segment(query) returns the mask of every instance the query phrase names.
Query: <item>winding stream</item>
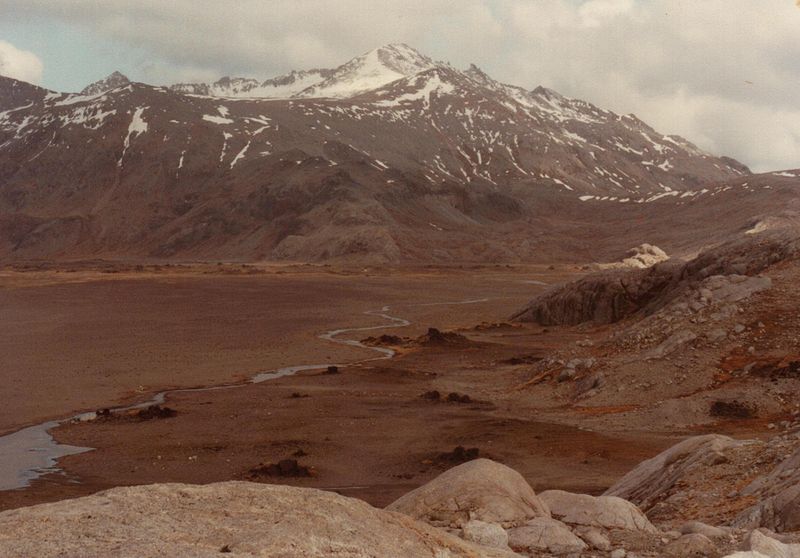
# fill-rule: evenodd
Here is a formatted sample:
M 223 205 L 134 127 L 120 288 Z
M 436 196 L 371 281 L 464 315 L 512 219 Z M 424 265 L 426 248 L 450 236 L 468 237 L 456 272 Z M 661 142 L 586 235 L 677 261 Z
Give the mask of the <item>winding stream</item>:
M 95 412 L 78 414 L 64 419 L 51 421 L 28 427 L 7 435 L 0 437 L 0 491 L 28 487 L 32 481 L 48 473 L 58 472 L 57 460 L 62 457 L 92 451 L 94 448 L 71 446 L 58 443 L 49 431 L 66 422 L 91 420 L 97 416 Z M 253 375 L 249 383 L 227 384 L 209 387 L 173 389 L 159 392 L 146 401 L 128 406 L 110 408 L 115 412 L 122 412 L 164 403 L 168 395 L 179 393 L 204 392 L 238 388 L 253 383 L 259 383 L 295 374 L 302 371 L 325 369 L 329 366 L 345 366 L 337 363 L 324 363 L 289 366 Z M 377 352 L 378 356 L 355 361 L 349 365 L 394 358 L 395 351 L 388 348 L 367 346 L 355 339 L 340 339 L 339 336 L 348 333 L 404 327 L 412 324 L 409 320 L 389 315 L 389 307 L 385 306 L 379 310 L 367 311 L 363 314 L 383 318 L 387 322 L 379 325 L 332 330 L 319 335 L 320 339 L 335 343 Z M 488 301 L 487 299 L 430 304 L 469 304 Z

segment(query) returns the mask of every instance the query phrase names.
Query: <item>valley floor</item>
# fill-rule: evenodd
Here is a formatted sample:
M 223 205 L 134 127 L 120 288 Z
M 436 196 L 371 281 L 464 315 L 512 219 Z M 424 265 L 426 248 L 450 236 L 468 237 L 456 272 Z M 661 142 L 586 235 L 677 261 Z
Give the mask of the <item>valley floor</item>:
M 60 459 L 61 472 L 45 475 L 27 488 L 0 492 L 0 510 L 88 494 L 113 486 L 163 482 L 203 483 L 239 479 L 326 488 L 382 506 L 459 462 L 455 447 L 472 448 L 521 472 L 536 490 L 555 488 L 598 494 L 640 462 L 688 435 L 711 430 L 749 436 L 766 430 L 764 421 L 663 428 L 623 405 L 586 407 L 554 389 L 530 385 L 536 363 L 549 354 L 602 337 L 604 329 L 553 328 L 505 323 L 510 315 L 544 287 L 584 273 L 576 266 L 542 267 L 479 266 L 475 267 L 353 270 L 315 266 L 185 266 L 129 268 L 118 264 L 70 269 L 6 270 L 0 274 L 0 302 L 6 316 L 0 325 L 0 353 L 5 354 L 0 434 L 42 421 L 143 400 L 165 388 L 243 383 L 258 372 L 298 364 L 355 362 L 375 355 L 365 349 L 332 343 L 316 337 L 331 329 L 379 325 L 385 320 L 363 312 L 389 307 L 388 313 L 412 321 L 405 327 L 342 335 L 354 339 L 384 334 L 405 337 L 388 341 L 399 348 L 395 359 L 343 366 L 337 375 L 316 371 L 228 390 L 172 394 L 164 403 L 178 415 L 154 420 L 113 419 L 65 424 L 52 432 L 59 442 L 97 449 Z M 254 472 L 254 468 L 290 458 L 311 469 L 311 477 L 273 477 Z M 448 339 L 425 335 L 429 327 L 461 334 Z M 450 392 L 469 396 L 469 402 L 446 401 Z M 423 396 L 435 389 L 442 400 Z

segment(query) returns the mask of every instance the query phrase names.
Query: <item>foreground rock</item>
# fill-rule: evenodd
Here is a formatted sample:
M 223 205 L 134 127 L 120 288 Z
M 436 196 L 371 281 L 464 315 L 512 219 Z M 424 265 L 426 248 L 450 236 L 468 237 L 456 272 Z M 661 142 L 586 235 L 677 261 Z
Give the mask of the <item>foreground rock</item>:
M 646 511 L 669 495 L 674 486 L 685 477 L 695 474 L 700 470 L 727 459 L 725 454 L 732 448 L 737 448 L 746 443 L 724 436 L 711 434 L 689 438 L 675 445 L 656 456 L 641 463 L 605 492 L 605 496 L 616 496 L 631 501 Z
M 87 497 L 0 513 L 0 556 L 35 556 L 39 558 L 70 556 L 93 557 L 219 556 L 221 552 L 239 556 L 310 557 L 340 556 L 345 557 L 494 557 L 513 556 L 510 552 L 477 546 L 403 515 L 373 508 L 361 501 L 318 490 L 237 482 L 228 482 L 202 486 L 167 484 L 114 489 Z
M 759 531 L 752 531 L 747 537 L 743 544 L 744 550 L 729 557 L 744 558 L 800 558 L 800 544 L 786 544 L 766 534 Z
M 433 525 L 460 528 L 468 521 L 473 519 L 501 525 L 506 528 L 521 525 L 530 519 L 550 516 L 549 508 L 543 504 L 523 477 L 515 471 L 505 466 L 487 459 L 477 459 L 448 470 L 430 482 L 403 496 L 385 509 L 400 512 Z
M 733 523 L 738 526 L 751 528 L 764 527 L 780 532 L 800 530 L 800 448 L 781 463 L 769 474 L 756 479 L 742 491 L 743 495 L 758 498 L 757 502 L 751 507 L 740 514 Z
M 647 533 L 657 533 L 658 531 L 635 505 L 621 498 L 610 496 L 603 496 L 597 497 L 581 494 L 575 494 L 558 490 L 551 490 L 541 493 L 539 497 L 550 509 L 553 516 L 563 522 L 571 525 L 580 526 L 598 527 L 606 529 L 616 529 L 630 531 L 639 531 Z
M 552 518 L 541 517 L 528 521 L 525 525 L 511 529 L 508 534 L 508 544 L 514 551 L 532 553 L 547 552 L 556 554 L 580 552 L 587 548 L 587 544 L 580 538 L 573 534 L 565 524 Z

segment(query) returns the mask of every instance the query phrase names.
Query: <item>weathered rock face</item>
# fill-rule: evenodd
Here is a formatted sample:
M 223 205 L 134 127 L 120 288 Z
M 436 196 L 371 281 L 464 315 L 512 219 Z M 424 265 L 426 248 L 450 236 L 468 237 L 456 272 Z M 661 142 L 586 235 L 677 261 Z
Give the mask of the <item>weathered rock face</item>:
M 769 558 L 800 558 L 800 544 L 786 544 L 759 531 L 755 530 L 748 535 L 744 543 L 744 548 L 745 552 L 733 556 L 765 556 Z
M 0 556 L 36 556 L 42 558 L 61 556 L 115 556 L 119 557 L 176 556 L 219 556 L 222 551 L 242 556 L 301 557 L 438 557 L 495 557 L 512 556 L 511 552 L 476 546 L 403 515 L 376 509 L 361 501 L 317 490 L 239 482 L 228 482 L 202 486 L 167 484 L 114 489 L 87 497 L 0 513 Z
M 731 448 L 739 447 L 744 443 L 725 436 L 717 435 L 704 435 L 686 439 L 656 456 L 641 463 L 605 492 L 605 495 L 621 497 L 634 503 L 646 511 L 669 495 L 674 486 L 684 477 L 689 475 L 701 468 L 707 467 L 725 458 L 725 452 Z
M 388 506 L 387 510 L 396 511 L 437 526 L 461 527 L 472 519 L 509 527 L 520 525 L 533 518 L 550 516 L 549 508 L 541 502 L 525 479 L 517 472 L 505 466 L 487 459 L 477 459 L 450 469 L 428 483 L 403 496 Z
M 764 496 L 765 489 L 762 493 L 762 498 L 754 505 L 740 514 L 733 523 L 741 527 L 765 527 L 780 532 L 800 530 L 800 484 L 796 484 L 778 492 L 771 496 Z M 794 477 L 798 477 L 797 470 Z
M 704 535 L 697 533 L 684 535 L 668 544 L 664 549 L 664 554 L 669 557 L 678 558 L 717 558 L 720 554 L 714 542 Z
M 464 539 L 479 545 L 488 547 L 508 550 L 509 534 L 499 525 L 478 520 L 471 520 L 464 525 L 462 529 L 462 535 Z
M 539 323 L 543 325 L 575 325 L 586 322 L 612 323 L 638 313 L 645 315 L 654 313 L 682 296 L 688 297 L 696 291 L 704 293 L 702 305 L 731 303 L 744 299 L 756 292 L 770 288 L 771 282 L 769 278 L 754 276 L 774 263 L 797 256 L 800 251 L 800 240 L 795 233 L 780 231 L 767 235 L 737 239 L 702 253 L 694 259 L 685 263 L 666 261 L 645 269 L 600 272 L 549 290 L 531 301 L 527 306 L 512 316 L 513 320 Z
M 508 544 L 514 550 L 520 552 L 535 553 L 546 552 L 558 554 L 581 552 L 587 548 L 587 544 L 581 539 L 573 534 L 565 524 L 552 518 L 541 517 L 528 521 L 525 525 L 510 529 L 508 533 Z
M 550 290 L 531 301 L 528 306 L 512 316 L 513 321 L 534 322 L 544 325 L 576 325 L 584 322 L 613 323 L 639 310 L 651 296 L 650 292 L 664 287 L 672 275 L 657 265 L 652 272 L 637 270 L 627 272 L 617 271 L 601 272 Z
M 542 493 L 538 496 L 550 509 L 554 517 L 567 524 L 633 531 L 639 531 L 647 533 L 657 533 L 658 531 L 635 505 L 621 498 L 613 496 L 603 496 L 597 497 L 581 494 L 575 494 L 559 490 L 550 490 Z

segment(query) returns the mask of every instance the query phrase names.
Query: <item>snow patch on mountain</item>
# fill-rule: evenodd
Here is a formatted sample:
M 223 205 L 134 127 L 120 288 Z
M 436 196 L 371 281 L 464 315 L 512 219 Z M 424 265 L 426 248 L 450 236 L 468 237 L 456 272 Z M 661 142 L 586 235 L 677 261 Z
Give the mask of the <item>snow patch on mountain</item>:
M 143 114 L 147 107 L 138 107 L 133 114 L 123 145 L 123 151 L 118 161 L 117 166 L 122 168 L 123 159 L 130 145 L 132 137 L 138 136 L 140 134 L 147 132 L 148 128 L 148 124 L 142 117 Z
M 214 123 L 220 125 L 224 125 L 231 124 L 234 122 L 232 119 L 214 115 L 202 115 L 203 120 Z
M 418 89 L 414 92 L 403 94 L 393 99 L 376 102 L 376 104 L 382 106 L 401 106 L 405 104 L 422 101 L 425 109 L 429 108 L 431 100 L 431 96 L 435 93 L 438 95 L 443 95 L 451 93 L 455 90 L 455 86 L 451 83 L 442 80 L 441 76 L 438 73 L 430 76 L 418 76 L 410 84 Z

